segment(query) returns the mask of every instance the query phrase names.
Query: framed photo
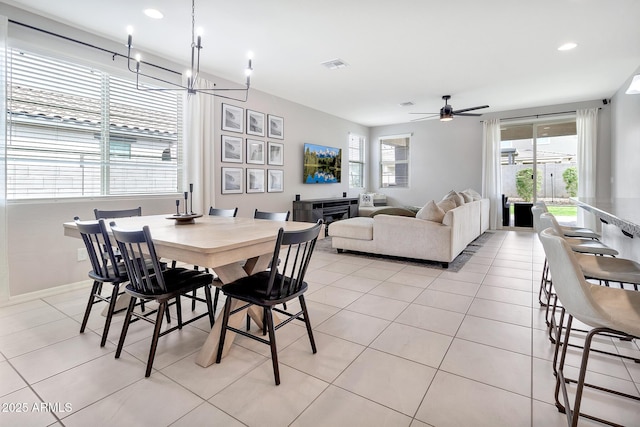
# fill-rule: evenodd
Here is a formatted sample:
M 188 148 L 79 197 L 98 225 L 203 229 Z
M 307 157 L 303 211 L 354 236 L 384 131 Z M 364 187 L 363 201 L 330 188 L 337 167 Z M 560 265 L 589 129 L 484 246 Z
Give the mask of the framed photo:
M 284 118 L 272 115 L 268 115 L 268 137 L 278 139 L 284 139 L 284 129 L 283 131 L 284 123 Z
M 247 138 L 246 143 L 246 163 L 253 164 L 265 164 L 265 145 L 264 141 L 256 140 L 251 139 Z
M 250 135 L 260 136 L 265 137 L 265 115 L 266 114 L 247 109 L 247 119 L 246 117 L 247 128 L 246 133 Z
M 222 103 L 222 130 L 227 131 L 240 133 L 244 133 L 244 108 L 238 107 Z
M 284 157 L 284 144 L 280 143 L 272 142 L 268 142 L 268 153 L 267 162 L 269 165 L 273 165 L 282 166 Z
M 242 182 L 243 178 L 243 168 L 232 168 L 222 167 L 222 194 L 234 194 L 243 193 L 243 186 Z
M 246 193 L 261 193 L 265 192 L 265 169 L 255 169 L 247 168 L 247 182 Z
M 221 161 L 224 162 L 243 163 L 242 152 L 242 137 L 237 137 L 225 135 L 222 135 L 222 139 L 221 146 L 222 154 Z
M 267 172 L 267 192 L 283 192 L 283 184 L 284 180 L 283 175 L 284 170 L 279 170 L 269 169 Z

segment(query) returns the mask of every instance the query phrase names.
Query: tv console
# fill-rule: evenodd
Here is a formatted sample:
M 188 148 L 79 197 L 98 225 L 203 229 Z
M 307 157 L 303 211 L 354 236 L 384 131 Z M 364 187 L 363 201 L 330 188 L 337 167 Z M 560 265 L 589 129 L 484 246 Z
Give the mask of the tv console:
M 327 228 L 330 223 L 339 220 L 358 216 L 358 208 L 359 198 L 350 198 L 344 197 L 342 198 L 316 199 L 301 200 L 293 202 L 293 221 L 304 222 L 317 222 L 318 219 L 323 219 Z

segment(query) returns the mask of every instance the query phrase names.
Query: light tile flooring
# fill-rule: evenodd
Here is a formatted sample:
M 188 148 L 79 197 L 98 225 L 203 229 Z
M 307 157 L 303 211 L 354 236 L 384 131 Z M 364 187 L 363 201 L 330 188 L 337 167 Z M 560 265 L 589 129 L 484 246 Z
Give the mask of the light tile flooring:
M 499 231 L 456 273 L 346 254 L 316 252 L 307 278 L 310 283 L 307 298 L 319 353 L 312 355 L 304 327 L 296 322 L 277 331 L 282 385 L 275 387 L 268 347 L 241 337 L 221 364 L 204 369 L 193 362 L 207 335 L 208 322 L 204 319 L 161 339 L 151 378 L 143 378 L 152 327 L 139 321 L 130 328 L 122 358 L 113 358 L 123 316 L 114 321 L 106 348 L 98 347 L 102 325 L 101 305 L 93 310 L 87 333 L 78 334 L 88 290 L 75 291 L 0 309 L 0 426 L 92 425 L 129 426 L 473 426 L 564 426 L 565 420 L 553 405 L 552 345 L 546 337 L 543 312 L 537 301 L 538 282 L 544 257 L 536 235 L 528 232 Z M 588 378 L 638 395 L 640 387 L 640 364 L 594 354 Z M 582 408 L 626 425 L 640 425 L 640 403 L 587 390 Z M 598 346 L 640 357 L 638 343 L 599 339 Z M 569 364 L 579 366 L 577 353 L 571 350 Z M 581 425 L 590 426 L 598 424 L 582 419 Z

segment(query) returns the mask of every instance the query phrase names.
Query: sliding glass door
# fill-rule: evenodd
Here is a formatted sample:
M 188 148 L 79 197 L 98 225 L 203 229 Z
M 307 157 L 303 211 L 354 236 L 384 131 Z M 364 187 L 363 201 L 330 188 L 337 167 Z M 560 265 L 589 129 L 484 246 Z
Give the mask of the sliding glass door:
M 576 208 L 569 198 L 577 195 L 577 140 L 575 118 L 532 123 L 504 124 L 501 129 L 502 149 L 502 172 L 503 192 L 508 198 L 510 213 L 509 224 L 505 220 L 504 225 L 517 226 L 527 225 L 527 221 L 517 215 L 518 211 L 526 213 L 528 206 L 523 205 L 534 203 L 538 200 L 543 200 L 561 223 L 574 224 L 576 220 Z

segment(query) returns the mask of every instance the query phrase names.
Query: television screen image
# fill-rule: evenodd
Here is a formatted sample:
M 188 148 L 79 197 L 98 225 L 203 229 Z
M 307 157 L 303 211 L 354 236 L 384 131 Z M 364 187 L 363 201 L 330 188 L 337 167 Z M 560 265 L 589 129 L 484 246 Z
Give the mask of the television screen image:
M 342 149 L 306 143 L 304 145 L 304 183 L 308 184 L 333 183 L 341 183 L 341 159 Z

